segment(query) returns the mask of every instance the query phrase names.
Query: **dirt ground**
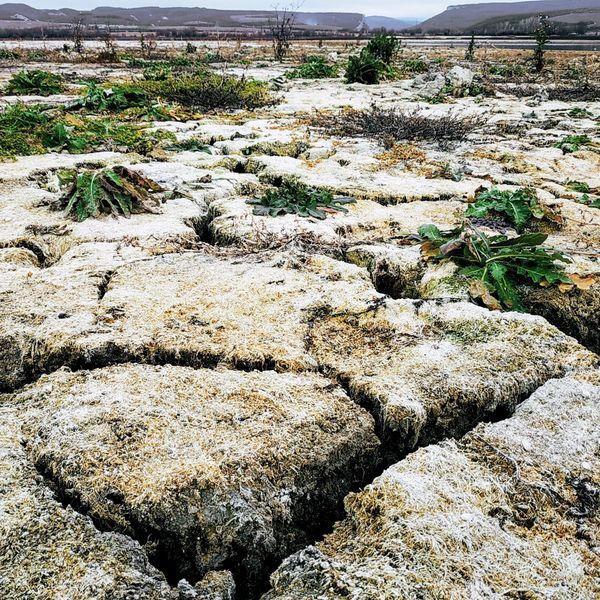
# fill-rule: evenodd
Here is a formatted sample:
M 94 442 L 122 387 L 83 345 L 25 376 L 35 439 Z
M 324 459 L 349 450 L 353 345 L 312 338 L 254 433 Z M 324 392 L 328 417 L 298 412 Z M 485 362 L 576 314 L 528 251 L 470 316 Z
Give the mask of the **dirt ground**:
M 0 596 L 4 599 L 314 599 L 597 598 L 600 563 L 600 57 L 595 52 L 547 52 L 544 72 L 533 72 L 530 51 L 478 48 L 468 61 L 463 48 L 402 48 L 379 84 L 346 83 L 345 64 L 366 42 L 295 42 L 283 63 L 275 62 L 268 42 L 229 42 L 161 43 L 147 50 L 132 41 L 112 48 L 120 58 L 101 59 L 107 42 L 88 42 L 82 56 L 60 43 L 1 42 L 0 109 L 35 109 L 67 123 L 58 146 L 31 138 L 20 152 L 8 152 L 12 123 L 0 133 Z M 162 64 L 169 78 L 187 78 L 199 60 L 210 73 L 261 82 L 270 101 L 254 110 L 161 106 L 161 117 L 126 107 L 94 111 L 77 105 L 90 79 L 105 89 L 152 79 L 152 64 Z M 421 227 L 435 224 L 439 233 L 462 228 L 458 248 L 471 248 L 470 236 L 541 237 L 556 266 L 564 256 L 562 278 L 516 270 L 510 292 L 518 294 L 519 304 L 507 305 L 499 286 L 474 285 L 458 259 L 436 256 Z M 88 173 L 124 167 L 161 187 L 157 209 L 129 215 L 101 214 L 80 221 L 66 211 L 64 172 Z M 288 183 L 343 202 L 343 210 L 269 215 L 256 203 Z M 523 229 L 498 211 L 465 221 L 481 193 L 533 193 L 533 216 Z M 78 148 L 63 141 L 88 119 L 142 127 L 145 143 L 109 142 Z M 48 95 L 10 92 L 11 79 L 23 69 L 60 74 L 62 90 Z M 296 69 L 316 54 L 337 70 L 337 76 L 315 79 L 296 76 Z

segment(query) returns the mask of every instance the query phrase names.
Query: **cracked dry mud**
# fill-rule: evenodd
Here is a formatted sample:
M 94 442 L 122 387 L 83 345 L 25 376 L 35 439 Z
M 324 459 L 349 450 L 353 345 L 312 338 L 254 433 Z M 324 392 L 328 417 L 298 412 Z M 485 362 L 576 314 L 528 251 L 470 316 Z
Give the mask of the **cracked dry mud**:
M 550 143 L 574 130 L 597 140 L 594 120 L 569 117 L 574 105 L 600 116 L 600 104 L 517 99 L 509 91 L 488 99 L 461 98 L 452 104 L 424 105 L 412 80 L 349 87 L 340 80 L 288 81 L 279 93 L 282 103 L 250 113 L 212 115 L 197 121 L 157 123 L 181 139 L 196 138 L 210 145 L 212 154 L 187 151 L 151 157 L 109 151 L 78 155 L 51 153 L 0 164 L 0 598 L 5 599 L 207 600 L 396 599 L 515 598 L 596 599 L 600 580 L 600 339 L 600 210 L 580 204 L 567 179 L 600 186 L 600 156 L 594 147 L 565 155 Z M 566 270 L 594 282 L 580 290 L 522 286 L 521 292 L 528 314 L 492 311 L 472 303 L 467 284 L 452 265 L 426 263 L 412 237 L 427 222 L 447 230 L 461 223 L 465 206 L 479 187 L 536 187 L 541 203 L 560 209 L 564 223 L 547 227 L 548 243 L 572 257 Z M 454 112 L 483 116 L 487 124 L 445 150 L 433 142 L 409 142 L 418 159 L 395 159 L 373 140 L 332 136 L 305 125 L 311 108 L 368 107 L 372 101 L 409 110 L 416 105 L 437 116 Z M 56 170 L 79 165 L 125 165 L 182 194 L 165 202 L 160 213 L 73 221 L 48 205 L 57 199 Z M 290 215 L 275 218 L 256 216 L 247 201 L 287 174 L 357 201 L 322 221 Z M 536 122 L 517 135 L 499 133 L 498 123 L 523 124 L 526 102 L 535 103 Z

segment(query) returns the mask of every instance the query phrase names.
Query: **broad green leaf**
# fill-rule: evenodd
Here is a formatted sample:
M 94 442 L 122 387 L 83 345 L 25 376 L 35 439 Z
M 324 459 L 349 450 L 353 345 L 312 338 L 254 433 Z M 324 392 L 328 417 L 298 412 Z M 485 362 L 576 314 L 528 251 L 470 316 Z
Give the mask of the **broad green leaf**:
M 524 309 L 521 303 L 517 290 L 510 281 L 508 277 L 508 269 L 503 265 L 498 262 L 496 262 L 489 265 L 488 271 L 492 280 L 492 284 L 502 304 L 509 309 L 522 312 Z

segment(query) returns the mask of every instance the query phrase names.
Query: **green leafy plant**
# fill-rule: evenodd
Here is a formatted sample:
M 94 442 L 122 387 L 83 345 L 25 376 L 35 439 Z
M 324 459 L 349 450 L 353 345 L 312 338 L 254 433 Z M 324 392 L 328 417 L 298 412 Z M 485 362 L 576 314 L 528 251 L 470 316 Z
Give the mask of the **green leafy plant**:
M 350 57 L 348 61 L 345 73 L 345 79 L 347 83 L 357 83 L 371 85 L 378 84 L 385 69 L 385 63 L 379 58 L 373 54 L 368 49 L 364 48 L 359 55 Z
M 174 75 L 172 69 L 169 65 L 162 63 L 155 63 L 143 69 L 142 75 L 145 80 L 149 80 L 162 81 L 168 79 Z
M 572 191 L 578 192 L 580 193 L 589 194 L 591 190 L 590 185 L 584 182 L 568 180 L 566 186 Z
M 583 194 L 578 200 L 578 202 L 587 206 L 600 209 L 600 197 L 593 197 L 588 194 Z
M 546 215 L 544 208 L 538 201 L 535 191 L 531 189 L 521 189 L 514 191 L 501 191 L 495 187 L 480 194 L 474 202 L 468 206 L 464 216 L 472 218 L 484 218 L 491 214 L 500 214 L 506 217 L 510 223 L 514 224 L 518 232 L 522 231 L 532 218 L 541 219 Z
M 489 307 L 495 309 L 503 308 L 525 312 L 517 286 L 521 283 L 525 283 L 546 286 L 557 284 L 574 284 L 564 271 L 564 264 L 571 262 L 565 255 L 555 250 L 541 246 L 548 237 L 541 233 L 531 233 L 512 238 L 503 235 L 488 236 L 466 222 L 462 227 L 449 231 L 441 231 L 434 225 L 425 225 L 419 229 L 422 253 L 426 259 L 436 261 L 451 260 L 461 268 L 457 273 L 471 281 L 470 292 L 473 297 L 480 299 Z
M 429 68 L 429 64 L 424 60 L 419 58 L 415 59 L 407 59 L 403 60 L 400 66 L 400 70 L 407 73 L 424 73 L 428 72 Z
M 127 86 L 116 84 L 110 87 L 103 87 L 94 82 L 87 82 L 83 96 L 70 107 L 73 108 L 84 108 L 91 111 L 101 112 L 106 111 L 120 111 L 128 108 L 145 106 L 149 104 L 149 100 L 146 93 L 141 89 L 134 86 Z
M 568 116 L 572 118 L 579 119 L 589 118 L 593 119 L 595 115 L 585 108 L 575 107 L 568 112 Z
M 24 95 L 29 94 L 46 96 L 60 93 L 64 91 L 64 86 L 60 76 L 43 70 L 23 70 L 18 73 L 14 74 L 9 81 L 6 89 L 7 93 L 19 95 Z
M 0 60 L 16 60 L 20 58 L 20 54 L 18 52 L 11 50 L 6 49 L 8 48 L 0 48 Z
M 101 149 L 109 150 L 134 151 L 145 154 L 155 148 L 157 144 L 164 140 L 175 140 L 175 136 L 172 132 L 152 131 L 137 125 L 119 123 L 110 117 L 100 118 L 79 117 L 54 110 L 48 110 L 38 106 L 28 106 L 18 103 L 0 113 L 0 158 L 10 158 L 20 155 L 40 154 L 48 150 L 78 153 Z
M 320 56 L 307 56 L 300 66 L 286 74 L 286 77 L 290 79 L 312 79 L 335 78 L 338 74 L 338 68 L 334 65 L 328 64 L 325 58 Z
M 115 215 L 122 214 L 127 217 L 134 213 L 146 212 L 160 213 L 161 198 L 157 194 L 164 192 L 163 188 L 155 182 L 134 171 L 122 166 L 118 166 L 95 171 L 85 170 L 77 173 L 69 172 L 64 172 L 60 174 L 62 181 L 68 185 L 68 189 L 60 201 L 66 214 L 74 216 L 79 222 L 91 217 L 97 217 L 102 213 Z
M 365 49 L 369 53 L 383 62 L 384 64 L 389 65 L 400 48 L 400 41 L 393 35 L 382 33 L 374 36 L 368 43 Z
M 556 148 L 560 148 L 563 152 L 563 154 L 568 154 L 579 151 L 582 146 L 592 143 L 587 135 L 569 135 L 571 136 L 566 136 L 561 140 L 552 146 Z
M 352 198 L 335 197 L 329 192 L 308 186 L 294 179 L 285 179 L 280 187 L 268 190 L 262 198 L 249 200 L 246 202 L 254 206 L 253 213 L 259 216 L 269 216 L 274 217 L 287 214 L 297 214 L 304 217 L 313 217 L 321 220 L 326 218 L 328 214 L 339 212 L 345 213 L 348 211 L 343 205 L 355 202 Z

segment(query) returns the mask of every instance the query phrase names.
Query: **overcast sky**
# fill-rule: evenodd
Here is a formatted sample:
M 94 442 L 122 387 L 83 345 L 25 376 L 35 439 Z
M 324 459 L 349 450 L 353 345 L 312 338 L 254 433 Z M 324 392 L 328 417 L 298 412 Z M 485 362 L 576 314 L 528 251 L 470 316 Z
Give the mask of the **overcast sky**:
M 356 12 L 368 15 L 382 15 L 386 16 L 415 18 L 432 16 L 444 10 L 448 4 L 468 4 L 479 3 L 484 0 L 410 0 L 304 0 L 300 10 L 315 12 L 324 11 Z M 37 8 L 56 8 L 67 7 L 83 9 L 89 9 L 98 6 L 117 6 L 121 7 L 144 6 L 199 6 L 224 9 L 270 9 L 278 2 L 271 0 L 122 0 L 117 1 L 113 0 L 20 0 Z M 280 5 L 289 4 L 286 0 L 280 0 Z

